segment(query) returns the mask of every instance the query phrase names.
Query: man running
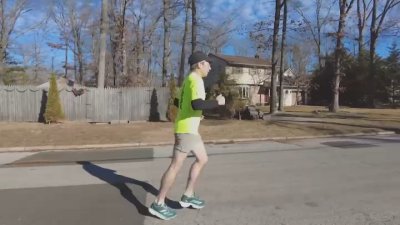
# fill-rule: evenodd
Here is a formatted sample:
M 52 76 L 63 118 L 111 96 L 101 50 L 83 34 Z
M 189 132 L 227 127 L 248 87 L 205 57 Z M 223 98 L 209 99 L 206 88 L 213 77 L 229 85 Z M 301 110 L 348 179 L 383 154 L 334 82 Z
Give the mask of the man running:
M 165 220 L 176 218 L 176 211 L 172 209 L 165 204 L 165 199 L 167 194 L 174 182 L 177 174 L 181 168 L 189 152 L 193 152 L 196 158 L 190 169 L 185 192 L 183 194 L 180 201 L 181 206 L 185 208 L 190 206 L 197 209 L 202 209 L 205 205 L 205 201 L 195 196 L 194 190 L 197 179 L 208 160 L 208 156 L 201 137 L 198 132 L 198 130 L 202 116 L 202 110 L 215 108 L 226 103 L 215 100 L 205 100 L 205 90 L 202 78 L 206 77 L 211 69 L 210 63 L 207 55 L 202 52 L 198 51 L 192 54 L 188 60 L 190 67 L 190 72 L 183 83 L 179 99 L 175 99 L 175 104 L 179 109 L 174 128 L 175 136 L 175 141 L 172 160 L 168 168 L 162 177 L 159 194 L 149 208 L 149 212 L 153 215 Z

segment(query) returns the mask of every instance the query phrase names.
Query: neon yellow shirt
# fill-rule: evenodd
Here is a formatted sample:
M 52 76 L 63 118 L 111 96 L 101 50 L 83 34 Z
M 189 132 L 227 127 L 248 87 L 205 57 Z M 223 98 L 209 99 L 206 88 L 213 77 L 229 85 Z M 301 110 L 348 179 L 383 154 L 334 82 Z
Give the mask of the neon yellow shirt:
M 192 108 L 191 101 L 196 99 L 200 99 L 205 100 L 205 93 L 204 84 L 203 80 L 200 75 L 196 74 L 195 72 L 191 72 L 188 77 L 184 81 L 182 87 L 178 96 L 179 98 L 179 109 L 177 117 L 175 121 L 175 133 L 185 133 L 198 134 L 198 130 L 202 114 L 202 110 L 195 110 Z

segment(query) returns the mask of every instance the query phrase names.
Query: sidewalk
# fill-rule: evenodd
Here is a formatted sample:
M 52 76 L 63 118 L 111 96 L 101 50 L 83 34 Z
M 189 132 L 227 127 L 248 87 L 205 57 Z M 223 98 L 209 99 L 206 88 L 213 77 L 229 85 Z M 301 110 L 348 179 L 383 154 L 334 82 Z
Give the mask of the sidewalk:
M 0 122 L 0 152 L 30 152 L 64 150 L 71 150 L 122 149 L 135 147 L 173 145 L 173 124 L 168 122 L 137 122 L 129 124 L 116 124 L 112 125 L 106 124 L 96 125 L 84 123 L 69 122 L 61 124 L 46 125 L 37 123 L 8 123 Z M 203 120 L 199 130 L 205 143 L 210 144 L 232 143 L 258 141 L 276 140 L 299 139 L 321 137 L 332 137 L 398 133 L 400 129 L 400 122 L 396 121 L 385 122 L 368 118 L 357 118 L 353 116 L 333 118 L 325 118 L 301 116 L 290 114 L 286 114 L 279 116 L 273 116 L 268 121 L 259 120 L 255 121 L 223 120 Z

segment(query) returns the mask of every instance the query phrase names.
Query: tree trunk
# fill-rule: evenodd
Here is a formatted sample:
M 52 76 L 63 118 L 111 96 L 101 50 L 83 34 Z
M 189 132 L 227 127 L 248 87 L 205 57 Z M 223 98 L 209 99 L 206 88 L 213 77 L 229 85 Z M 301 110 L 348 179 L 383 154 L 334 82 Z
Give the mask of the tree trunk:
M 104 88 L 105 86 L 105 68 L 106 48 L 106 44 L 108 21 L 108 3 L 107 5 L 108 0 L 102 0 L 102 5 L 101 22 L 100 47 L 99 62 L 99 66 L 98 71 L 99 69 L 97 87 L 100 88 Z
M 339 20 L 337 35 L 336 43 L 335 58 L 335 71 L 333 80 L 332 91 L 333 94 L 332 101 L 329 108 L 330 112 L 337 112 L 339 109 L 339 97 L 341 74 L 342 74 L 341 69 L 342 60 L 344 53 L 343 45 L 342 40 L 344 36 L 346 18 L 347 14 L 351 7 L 354 0 L 353 0 L 349 3 L 345 0 L 339 0 L 340 15 Z
M 112 66 L 111 71 L 113 79 L 113 87 L 115 87 L 119 86 L 119 83 L 117 69 L 117 59 L 118 43 L 116 35 L 117 31 L 117 21 L 115 12 L 114 7 L 115 9 L 115 1 L 111 6 L 112 9 L 109 12 L 110 25 L 109 30 L 110 28 L 109 36 L 111 48 L 111 54 Z
M 83 56 L 82 47 L 80 44 L 78 47 L 78 62 L 79 74 L 80 84 L 84 85 L 84 79 L 83 81 L 84 73 L 84 67 Z
M 142 47 L 141 47 L 139 42 L 136 42 L 135 47 L 136 45 L 135 50 L 135 74 L 138 76 L 141 72 L 140 65 L 141 61 L 140 59 L 141 51 Z
M 189 0 L 186 0 L 185 3 L 185 23 L 184 32 L 183 36 L 182 41 L 181 55 L 179 72 L 178 81 L 178 86 L 180 87 L 182 84 L 184 79 L 185 59 L 185 48 L 186 44 L 187 34 L 189 27 Z
M 357 38 L 358 46 L 358 59 L 360 62 L 361 58 L 363 44 L 362 43 L 364 42 L 363 37 L 364 39 L 363 33 L 364 27 L 362 22 L 361 7 L 361 0 L 357 0 L 357 13 L 358 25 L 357 23 L 358 31 L 358 40 Z
M 321 20 L 320 16 L 321 10 L 322 0 L 317 0 L 316 3 L 317 25 L 317 41 L 316 39 L 317 48 L 318 60 L 319 70 L 321 70 L 323 66 L 322 63 L 321 46 L 321 29 L 322 25 L 321 24 Z
M 197 25 L 196 4 L 196 0 L 191 0 L 192 4 L 192 53 L 196 51 L 197 46 Z
M 357 0 L 357 9 L 358 27 L 358 60 L 361 60 L 361 57 L 363 45 L 363 29 L 364 29 L 362 17 L 361 12 L 361 0 Z
M 117 67 L 117 61 L 116 44 L 112 41 L 111 45 L 112 45 L 111 49 L 112 61 L 112 65 L 113 81 L 113 87 L 117 87 L 119 84 L 118 80 Z
M 77 43 L 75 42 L 74 41 L 73 51 L 74 55 L 73 53 L 73 67 L 74 77 L 76 81 L 80 84 L 81 84 L 81 80 L 80 80 L 78 75 L 77 77 L 77 49 L 76 51 L 77 47 L 76 48 Z
M 170 73 L 169 67 L 170 61 L 169 63 L 170 51 L 170 28 L 171 24 L 170 17 L 170 0 L 163 0 L 164 6 L 164 43 L 163 58 L 162 77 L 162 87 L 166 87 L 166 78 L 169 71 Z
M 317 46 L 318 61 L 318 65 L 320 70 L 321 70 L 323 66 L 322 63 L 322 58 L 323 56 L 321 54 L 321 45 L 319 42 Z
M 34 62 L 34 76 L 33 80 L 36 84 L 38 77 L 38 73 L 40 65 L 40 49 L 37 42 L 37 36 L 35 35 L 33 46 L 34 50 L 33 60 Z
M 113 60 L 112 68 L 113 74 L 114 86 L 124 85 L 128 85 L 129 81 L 128 76 L 127 53 L 126 36 L 126 11 L 130 0 L 122 0 L 118 1 L 112 1 L 112 6 L 110 11 L 109 9 L 111 24 L 112 24 L 110 32 L 111 48 L 112 62 Z
M 369 75 L 369 88 L 370 90 L 368 98 L 369 106 L 375 108 L 376 106 L 376 92 L 377 88 L 376 75 L 376 45 L 383 23 L 388 12 L 396 6 L 400 5 L 400 0 L 388 0 L 384 1 L 384 6 L 382 10 L 378 16 L 377 14 L 378 6 L 378 2 L 382 2 L 377 0 L 372 0 L 373 5 L 372 6 L 372 14 L 370 30 L 370 51 L 369 58 L 370 56 L 369 68 L 370 66 Z
M 275 0 L 275 15 L 273 33 L 273 37 L 272 54 L 271 61 L 272 69 L 271 67 L 272 72 L 271 77 L 271 94 L 270 109 L 270 113 L 273 114 L 277 112 L 276 101 L 277 103 L 277 81 L 276 76 L 277 78 L 276 71 L 277 61 L 276 56 L 276 52 L 278 45 L 278 36 L 279 30 L 280 16 L 281 4 L 281 0 Z
M 77 57 L 78 63 L 78 71 L 77 80 L 79 84 L 83 85 L 83 53 L 81 43 L 81 32 L 80 28 L 74 27 L 73 31 L 74 41 L 74 48 L 75 46 L 74 53 L 74 57 Z M 76 73 L 76 67 L 74 72 Z M 75 59 L 74 61 L 74 66 L 75 64 Z
M 1 31 L 0 36 L 1 34 L 0 45 L 0 72 L 3 72 L 4 64 L 5 66 L 6 51 L 8 43 L 8 33 L 6 25 L 6 21 L 7 19 L 5 13 L 3 1 L 1 1 L 0 9 L 1 23 Z
M 369 104 L 370 107 L 374 108 L 376 107 L 375 100 L 375 87 L 376 89 L 375 80 L 375 56 L 376 46 L 377 32 L 376 27 L 377 13 L 377 0 L 373 0 L 372 13 L 371 23 L 370 30 L 370 44 L 369 59 L 370 57 L 369 64 L 369 69 L 370 67 L 369 74 L 369 96 L 368 100 Z
M 7 51 L 9 44 L 9 39 L 14 31 L 15 25 L 17 21 L 21 15 L 27 4 L 27 0 L 22 0 L 8 1 L 0 0 L 0 18 L 1 22 L 0 26 L 0 73 L 3 70 L 6 63 Z M 12 7 L 6 6 L 6 2 L 13 4 Z
M 140 72 L 140 54 L 139 52 L 141 48 L 140 45 L 139 40 L 141 40 L 140 27 L 140 19 L 138 19 L 135 25 L 136 27 L 134 30 L 135 36 L 135 40 L 136 40 L 134 44 L 134 57 L 133 62 L 134 66 L 134 70 L 136 77 Z
M 0 42 L 0 62 L 1 64 L 4 63 L 4 59 L 5 51 L 4 44 L 3 44 L 5 37 L 4 39 L 5 33 L 5 22 L 6 22 L 5 18 L 4 5 L 2 1 L 0 1 L 0 10 L 1 28 L 0 32 L 1 37 Z
M 299 100 L 298 96 L 300 92 L 300 82 L 297 82 L 296 87 L 297 85 L 297 88 L 295 98 L 296 98 L 295 100 L 295 104 L 297 107 L 298 103 L 298 98 Z
M 340 84 L 341 66 L 341 59 L 342 43 L 342 39 L 343 37 L 345 16 L 344 14 L 345 10 L 345 6 L 346 0 L 339 0 L 340 14 L 340 15 L 337 34 L 336 40 L 335 59 L 335 63 L 334 67 L 335 71 L 333 80 L 332 85 L 332 95 L 333 93 L 332 101 L 329 107 L 330 112 L 337 112 L 339 108 L 339 88 Z
M 124 0 L 121 4 L 121 8 L 122 12 L 120 24 L 120 34 L 121 40 L 120 38 L 121 44 L 121 48 L 120 46 L 121 52 L 122 62 L 121 75 L 123 78 L 127 77 L 127 61 L 126 44 L 126 40 L 125 35 L 126 31 L 125 24 L 125 19 L 126 11 L 128 0 Z
M 279 101 L 279 106 L 278 110 L 282 112 L 284 111 L 284 90 L 283 83 L 284 63 L 284 59 L 286 40 L 286 35 L 287 15 L 287 0 L 283 0 L 283 5 L 284 9 L 283 16 L 282 35 L 281 45 L 280 60 L 280 64 L 279 83 L 280 88 Z
M 321 48 L 322 38 L 322 27 L 325 26 L 328 20 L 330 9 L 328 11 L 325 17 L 321 19 L 321 12 L 322 4 L 323 0 L 314 0 L 315 4 L 315 15 L 311 16 L 316 18 L 309 18 L 304 11 L 298 8 L 297 10 L 300 15 L 305 23 L 308 29 L 312 36 L 313 42 L 315 43 L 317 52 L 319 69 L 320 71 L 323 66 L 323 57 Z M 311 21 L 315 21 L 313 20 L 317 21 L 315 25 L 313 25 Z
M 357 0 L 357 6 L 358 32 L 357 43 L 358 41 L 358 60 L 360 61 L 362 57 L 364 46 L 364 30 L 366 22 L 367 21 L 369 16 L 367 15 L 369 8 L 368 9 L 369 4 L 366 3 L 365 0 Z M 369 0 L 370 2 L 373 0 Z
M 126 43 L 125 32 L 125 28 L 123 32 L 122 31 L 121 46 L 122 61 L 121 76 L 123 77 L 127 77 L 128 75 L 128 73 L 127 68 L 128 70 L 127 62 L 127 58 Z
M 139 49 L 140 49 L 140 51 L 137 58 L 137 62 L 136 65 L 137 63 L 136 73 L 139 75 L 141 72 L 141 60 L 140 56 L 141 57 L 144 59 L 145 47 L 146 43 L 145 42 L 145 27 L 146 29 L 145 20 L 143 23 L 143 28 L 141 37 L 140 41 L 141 39 L 141 45 Z
M 66 37 L 65 38 L 65 61 L 64 66 L 65 68 L 64 73 L 64 77 L 66 78 L 68 74 L 68 41 Z

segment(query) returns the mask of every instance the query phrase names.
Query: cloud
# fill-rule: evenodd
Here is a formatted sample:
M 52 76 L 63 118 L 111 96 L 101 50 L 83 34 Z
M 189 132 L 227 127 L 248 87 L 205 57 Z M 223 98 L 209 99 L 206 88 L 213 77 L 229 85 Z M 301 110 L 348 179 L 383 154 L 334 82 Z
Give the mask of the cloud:
M 249 24 L 262 20 L 265 20 L 267 17 L 272 15 L 274 4 L 271 4 L 271 0 L 213 0 L 208 0 L 203 2 L 203 8 L 204 12 L 210 20 L 220 21 L 228 17 L 233 17 L 235 21 L 238 25 Z

